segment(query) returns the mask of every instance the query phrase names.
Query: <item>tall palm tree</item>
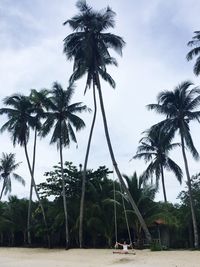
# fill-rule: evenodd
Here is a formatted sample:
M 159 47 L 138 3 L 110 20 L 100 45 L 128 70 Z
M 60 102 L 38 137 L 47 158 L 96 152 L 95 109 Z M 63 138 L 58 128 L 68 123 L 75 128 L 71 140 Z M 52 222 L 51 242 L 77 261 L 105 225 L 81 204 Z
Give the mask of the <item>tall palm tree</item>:
M 134 210 L 139 218 L 145 232 L 148 240 L 152 240 L 150 234 L 143 219 L 128 190 L 121 174 L 115 159 L 109 135 L 101 88 L 100 77 L 109 83 L 113 87 L 115 87 L 115 83 L 111 76 L 107 72 L 106 66 L 111 65 L 117 66 L 116 60 L 110 56 L 109 48 L 114 49 L 117 53 L 122 54 L 122 49 L 125 43 L 121 37 L 104 31 L 109 28 L 113 28 L 115 23 L 114 19 L 115 14 L 110 7 L 100 11 L 96 11 L 86 4 L 86 1 L 78 1 L 77 4 L 80 13 L 64 23 L 69 25 L 72 29 L 73 33 L 67 36 L 64 40 L 64 52 L 69 60 L 74 60 L 73 73 L 70 79 L 71 83 L 80 78 L 85 74 L 87 74 L 85 92 L 93 83 L 93 93 L 97 89 L 99 96 L 101 110 L 103 118 L 105 133 L 113 165 L 121 183 L 129 195 L 129 199 L 132 204 Z M 95 92 L 94 95 L 95 111 L 89 137 L 83 173 L 83 186 L 80 209 L 80 216 L 79 237 L 80 247 L 82 247 L 83 210 L 85 189 L 86 169 L 92 135 L 96 116 L 96 103 Z
M 16 163 L 15 158 L 15 154 L 11 153 L 7 154 L 8 153 L 2 153 L 2 157 L 0 160 L 0 179 L 3 179 L 3 184 L 2 189 L 0 195 L 0 201 L 4 192 L 6 195 L 9 191 L 10 193 L 12 189 L 12 178 L 13 178 L 19 182 L 24 186 L 25 186 L 25 180 L 19 175 L 14 172 L 18 167 L 19 167 L 20 163 Z
M 146 136 L 141 139 L 138 147 L 137 152 L 133 159 L 139 159 L 143 158 L 145 161 L 145 163 L 150 162 L 147 168 L 143 174 L 145 180 L 151 177 L 154 173 L 156 177 L 156 184 L 158 185 L 160 177 L 161 177 L 162 186 L 163 190 L 164 197 L 164 201 L 167 202 L 167 198 L 166 194 L 164 174 L 164 169 L 172 171 L 175 175 L 177 179 L 181 185 L 182 179 L 182 170 L 168 155 L 171 150 L 175 148 L 180 145 L 177 143 L 170 143 L 175 133 L 168 131 L 164 131 L 163 128 L 158 128 L 157 126 L 156 130 L 152 129 L 146 131 Z
M 110 9 L 98 14 L 92 10 L 84 1 L 77 2 L 77 6 L 80 10 L 81 14 L 72 18 L 71 20 L 67 20 L 64 25 L 68 23 L 72 28 L 76 32 L 71 34 L 65 38 L 64 43 L 64 52 L 70 60 L 74 58 L 74 71 L 70 79 L 71 82 L 75 81 L 87 73 L 87 79 L 86 84 L 85 91 L 92 86 L 93 86 L 94 113 L 91 126 L 86 152 L 83 170 L 82 187 L 82 192 L 80 204 L 80 214 L 79 233 L 79 237 L 80 247 L 82 247 L 82 242 L 84 207 L 85 192 L 86 174 L 88 160 L 93 131 L 96 119 L 97 109 L 95 88 L 96 86 L 96 72 L 100 73 L 103 78 L 110 83 L 112 87 L 115 87 L 115 83 L 111 76 L 106 72 L 105 65 L 118 65 L 115 59 L 110 57 L 108 52 L 99 54 L 97 55 L 95 52 L 96 38 L 93 34 L 94 30 L 100 26 L 102 27 L 101 20 L 104 19 L 105 26 L 102 26 L 106 29 L 110 22 L 109 16 L 109 12 L 112 13 Z M 104 39 L 108 38 L 107 43 L 111 40 L 111 45 L 117 48 L 118 43 L 124 41 L 119 37 L 114 35 L 110 38 L 107 33 Z M 87 19 L 87 27 L 85 23 Z M 115 40 L 115 45 L 112 44 Z M 84 31 L 81 30 L 85 27 Z M 99 21 L 101 23 L 98 25 Z M 96 51 L 98 53 L 100 51 Z
M 195 160 L 199 159 L 199 155 L 193 143 L 189 125 L 190 121 L 199 121 L 200 115 L 200 111 L 195 110 L 199 107 L 200 101 L 200 91 L 197 87 L 190 89 L 190 86 L 193 84 L 189 81 L 184 81 L 179 85 L 172 91 L 165 91 L 161 92 L 158 96 L 158 104 L 152 104 L 148 105 L 149 110 L 154 110 L 159 113 L 167 116 L 167 118 L 159 123 L 161 125 L 166 129 L 170 129 L 174 131 L 174 132 L 178 131 L 181 138 L 181 144 L 183 157 L 187 179 L 187 183 L 189 192 L 192 218 L 194 234 L 194 245 L 196 249 L 199 245 L 198 232 L 193 200 L 191 186 L 191 180 L 188 163 L 185 150 L 186 146 L 189 150 L 194 158 Z
M 1 128 L 1 132 L 4 132 L 6 130 L 11 134 L 11 138 L 14 146 L 18 144 L 24 148 L 26 158 L 28 166 L 29 171 L 31 176 L 31 181 L 33 184 L 34 189 L 42 211 L 44 222 L 46 229 L 48 228 L 45 214 L 43 206 L 39 195 L 36 186 L 34 176 L 32 169 L 28 152 L 27 145 L 29 138 L 30 133 L 30 129 L 34 129 L 36 127 L 37 121 L 34 115 L 34 109 L 29 97 L 19 94 L 14 94 L 13 96 L 7 97 L 3 100 L 4 105 L 12 107 L 10 108 L 0 108 L 0 115 L 4 114 L 8 116 L 8 120 Z M 48 229 L 47 232 L 48 245 L 50 246 L 50 238 L 48 234 Z
M 34 178 L 36 151 L 37 139 L 38 133 L 41 128 L 41 119 L 45 117 L 44 111 L 44 107 L 46 107 L 48 103 L 48 98 L 47 98 L 49 91 L 45 89 L 38 91 L 36 89 L 32 89 L 29 97 L 33 107 L 33 111 L 35 118 L 34 137 L 33 151 L 32 168 L 32 174 Z M 27 224 L 28 242 L 29 246 L 31 243 L 31 235 L 30 231 L 31 217 L 31 208 L 32 200 L 33 186 L 33 182 L 31 178 L 30 191 L 29 200 L 28 213 Z
M 188 61 L 192 60 L 195 56 L 197 57 L 193 70 L 196 76 L 197 74 L 197 77 L 200 73 L 200 31 L 195 31 L 195 36 L 193 36 L 192 40 L 188 42 L 188 46 L 193 47 L 195 48 L 192 48 L 189 52 L 186 57 Z
M 73 127 L 77 131 L 79 131 L 85 127 L 84 121 L 79 117 L 76 114 L 84 111 L 88 111 L 88 108 L 80 102 L 72 104 L 70 102 L 74 92 L 74 89 L 72 85 L 67 88 L 67 90 L 63 90 L 62 86 L 59 83 L 55 82 L 49 98 L 49 110 L 46 114 L 47 118 L 44 123 L 41 132 L 42 136 L 46 136 L 50 131 L 53 127 L 53 132 L 50 143 L 56 143 L 60 153 L 61 174 L 62 178 L 62 187 L 63 203 L 65 219 L 66 248 L 66 250 L 69 246 L 69 239 L 68 218 L 66 198 L 65 185 L 66 184 L 65 177 L 63 170 L 63 147 L 69 146 L 71 141 L 77 143 L 75 133 Z

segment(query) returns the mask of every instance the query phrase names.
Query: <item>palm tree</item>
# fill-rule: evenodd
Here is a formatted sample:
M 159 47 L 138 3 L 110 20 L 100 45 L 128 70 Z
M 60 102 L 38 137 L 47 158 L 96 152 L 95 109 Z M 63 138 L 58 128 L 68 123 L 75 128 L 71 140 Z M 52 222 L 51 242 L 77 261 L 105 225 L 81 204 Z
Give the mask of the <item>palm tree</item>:
M 130 192 L 134 198 L 138 206 L 142 204 L 142 202 L 146 203 L 146 200 L 152 200 L 152 202 L 155 198 L 156 193 L 158 189 L 156 188 L 158 187 L 152 184 L 148 184 L 144 179 L 143 175 L 140 176 L 139 177 L 135 171 L 133 174 L 129 176 L 125 174 L 123 176 L 125 179 Z
M 105 133 L 113 165 L 121 183 L 129 195 L 129 199 L 132 204 L 134 210 L 138 216 L 149 241 L 151 240 L 151 236 L 141 215 L 130 194 L 127 189 L 115 159 L 109 135 L 101 88 L 100 77 L 109 83 L 113 87 L 115 87 L 115 83 L 111 76 L 107 73 L 106 65 L 113 65 L 117 66 L 116 60 L 110 56 L 109 49 L 111 48 L 121 55 L 122 53 L 122 49 L 125 43 L 121 37 L 110 33 L 106 33 L 105 30 L 114 27 L 114 20 L 115 14 L 110 7 L 100 11 L 95 11 L 83 1 L 78 1 L 77 4 L 80 13 L 64 23 L 64 25 L 68 23 L 74 32 L 66 37 L 64 40 L 64 52 L 69 60 L 74 60 L 73 73 L 70 79 L 71 83 L 80 78 L 87 73 L 87 77 L 85 91 L 93 84 L 93 88 L 95 111 L 89 137 L 83 173 L 83 183 L 80 210 L 80 216 L 79 237 L 80 247 L 82 247 L 83 217 L 83 210 L 85 190 L 85 186 L 86 170 L 90 146 L 96 115 L 96 104 L 95 89 L 96 87 L 99 94 L 100 105 L 103 118 Z
M 11 138 L 14 146 L 17 144 L 24 147 L 25 154 L 28 166 L 29 171 L 31 176 L 31 181 L 33 184 L 34 189 L 42 211 L 44 223 L 47 230 L 47 223 L 45 214 L 43 206 L 39 195 L 36 186 L 34 176 L 31 165 L 30 160 L 28 153 L 27 145 L 29 138 L 30 132 L 30 128 L 34 129 L 37 125 L 37 121 L 34 115 L 34 109 L 32 104 L 30 101 L 29 97 L 19 94 L 15 94 L 5 98 L 2 102 L 7 106 L 11 106 L 11 108 L 0 108 L 0 115 L 4 114 L 8 116 L 8 120 L 1 128 L 1 132 L 4 132 L 6 130 L 11 134 Z M 47 232 L 48 245 L 50 246 L 50 238 L 48 234 L 48 229 Z
M 164 201 L 167 202 L 167 198 L 166 194 L 164 174 L 164 169 L 172 171 L 175 175 L 177 179 L 181 185 L 182 179 L 182 170 L 168 155 L 170 151 L 180 144 L 176 143 L 171 144 L 171 141 L 175 133 L 168 131 L 164 131 L 163 128 L 158 128 L 157 126 L 156 130 L 152 129 L 146 131 L 146 136 L 140 140 L 140 144 L 137 150 L 137 152 L 133 159 L 139 159 L 143 158 L 145 161 L 145 163 L 150 162 L 147 168 L 143 174 L 145 180 L 151 177 L 154 173 L 156 177 L 156 184 L 158 185 L 160 177 L 161 177 L 163 191 L 164 197 Z
M 136 204 L 145 220 L 151 224 L 153 224 L 152 223 L 151 219 L 154 214 L 154 205 L 155 205 L 153 201 L 155 198 L 156 193 L 158 189 L 157 186 L 153 185 L 154 184 L 149 184 L 145 181 L 143 176 L 138 176 L 136 172 L 135 171 L 132 175 L 129 176 L 124 174 L 123 177 L 124 177 L 127 184 L 127 186 Z M 137 219 L 134 213 L 134 219 L 133 219 L 136 239 L 135 241 L 138 246 L 142 245 L 143 247 L 143 244 L 141 244 L 142 240 L 142 230 L 141 225 Z M 126 212 L 128 216 L 132 215 L 133 214 L 129 211 L 130 207 L 126 207 Z M 126 194 L 124 194 L 124 199 L 127 199 Z
M 65 187 L 66 182 L 63 170 L 63 147 L 69 146 L 71 141 L 77 143 L 76 137 L 73 128 L 74 127 L 76 131 L 79 131 L 85 127 L 84 121 L 75 114 L 80 113 L 84 111 L 88 111 L 88 108 L 80 102 L 72 104 L 70 102 L 74 92 L 74 89 L 72 85 L 67 88 L 67 90 L 63 90 L 62 86 L 59 83 L 55 82 L 52 89 L 49 103 L 49 110 L 46 114 L 47 118 L 43 125 L 41 133 L 43 137 L 47 135 L 53 126 L 53 132 L 52 137 L 50 142 L 51 144 L 56 143 L 60 153 L 61 174 L 62 178 L 62 187 L 63 203 L 65 218 L 65 223 L 66 245 L 66 250 L 69 246 L 69 241 L 68 218 Z
M 47 106 L 48 102 L 48 100 L 47 96 L 49 92 L 45 89 L 38 91 L 36 89 L 32 89 L 29 97 L 31 102 L 33 106 L 33 110 L 35 118 L 34 137 L 33 153 L 32 168 L 32 174 L 34 178 L 35 163 L 36 153 L 36 148 L 38 132 L 41 128 L 41 119 L 45 117 L 44 111 L 44 107 Z M 31 235 L 30 231 L 31 217 L 31 210 L 32 198 L 33 186 L 33 182 L 31 178 L 30 192 L 29 199 L 28 214 L 27 223 L 28 243 L 30 246 L 31 242 Z
M 186 155 L 185 146 L 189 149 L 193 157 L 197 160 L 200 157 L 193 143 L 192 137 L 190 131 L 189 123 L 196 120 L 199 122 L 200 115 L 200 111 L 196 110 L 200 103 L 200 90 L 197 88 L 189 89 L 192 84 L 190 81 L 184 81 L 173 90 L 175 91 L 167 91 L 161 92 L 158 96 L 158 104 L 152 104 L 148 105 L 148 109 L 153 110 L 159 113 L 167 116 L 167 118 L 159 123 L 161 125 L 167 130 L 170 129 L 174 131 L 174 132 L 178 131 L 180 135 L 181 139 L 181 145 L 187 179 L 187 183 L 189 192 L 190 200 L 191 211 L 193 224 L 194 238 L 194 245 L 196 249 L 199 244 L 196 217 L 195 213 L 193 200 L 191 186 L 191 180 L 190 176 L 188 163 Z
M 87 146 L 86 153 L 83 170 L 82 187 L 82 191 L 80 205 L 80 214 L 79 233 L 79 237 L 80 247 L 82 247 L 84 205 L 85 193 L 86 173 L 89 154 L 93 131 L 96 119 L 97 108 L 96 99 L 95 89 L 96 85 L 96 72 L 98 72 L 104 79 L 110 83 L 112 87 L 115 87 L 115 83 L 111 77 L 106 71 L 105 66 L 106 64 L 117 65 L 116 60 L 110 57 L 108 53 L 103 54 L 96 55 L 94 48 L 96 42 L 96 38 L 93 34 L 93 30 L 97 27 L 102 26 L 97 24 L 104 16 L 105 28 L 109 25 L 110 22 L 108 17 L 108 22 L 106 22 L 106 18 L 112 10 L 108 9 L 104 12 L 98 14 L 92 10 L 84 1 L 77 2 L 77 6 L 81 12 L 80 17 L 79 15 L 74 17 L 70 20 L 67 20 L 63 25 L 69 23 L 73 30 L 80 30 L 80 32 L 73 33 L 66 37 L 64 41 L 64 52 L 70 60 L 74 58 L 74 71 L 70 79 L 71 83 L 72 82 L 78 79 L 86 73 L 87 73 L 87 79 L 86 84 L 85 91 L 93 85 L 94 114 L 93 117 Z M 116 42 L 123 41 L 120 37 L 114 35 L 110 38 L 112 42 Z M 87 26 L 83 32 L 82 30 L 85 26 L 85 19 L 89 18 L 87 22 Z M 107 44 L 109 41 L 107 39 Z
M 197 77 L 200 73 L 200 31 L 195 31 L 195 36 L 193 36 L 192 40 L 188 42 L 188 46 L 193 47 L 191 51 L 190 50 L 186 57 L 188 61 L 192 60 L 196 55 L 197 57 L 196 62 L 194 66 L 193 70 L 196 76 L 197 74 Z
M 8 153 L 2 153 L 2 157 L 0 160 L 0 179 L 3 179 L 3 184 L 0 196 L 0 201 L 4 192 L 6 194 L 12 190 L 12 178 L 13 178 L 19 182 L 24 186 L 25 186 L 25 180 L 19 175 L 14 172 L 18 167 L 19 167 L 20 163 L 16 163 L 15 158 L 15 154 L 11 153 L 7 154 Z

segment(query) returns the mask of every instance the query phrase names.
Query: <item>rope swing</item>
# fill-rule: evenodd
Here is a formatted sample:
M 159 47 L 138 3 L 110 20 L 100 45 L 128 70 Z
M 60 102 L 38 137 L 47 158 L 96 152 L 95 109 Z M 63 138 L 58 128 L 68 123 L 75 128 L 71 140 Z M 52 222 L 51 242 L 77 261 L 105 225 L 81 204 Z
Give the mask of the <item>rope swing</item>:
M 118 242 L 118 232 L 117 219 L 117 215 L 116 198 L 116 191 L 115 180 L 116 182 L 114 175 L 114 167 L 113 170 L 113 190 L 114 206 L 114 218 L 115 234 L 115 239 L 116 245 Z M 120 191 L 122 202 L 123 209 L 125 217 L 126 225 L 129 239 L 129 243 L 131 247 L 132 250 L 133 248 L 131 236 L 129 224 L 127 214 L 126 208 L 125 208 L 124 193 L 122 189 L 121 183 L 119 182 L 120 187 Z
M 115 181 L 113 178 L 113 187 L 114 201 L 114 218 L 115 232 L 115 245 L 118 241 L 118 233 L 117 229 L 118 231 L 117 224 L 117 217 L 116 202 L 116 194 L 115 185 Z M 113 177 L 114 175 L 114 170 L 113 172 Z
M 129 243 L 131 246 L 131 248 L 133 248 L 132 241 L 131 237 L 129 224 L 128 220 L 127 213 L 125 206 L 125 203 L 123 195 L 124 192 L 122 192 L 122 187 L 120 182 L 120 188 L 121 196 L 123 207 L 125 218 L 127 229 L 129 239 Z

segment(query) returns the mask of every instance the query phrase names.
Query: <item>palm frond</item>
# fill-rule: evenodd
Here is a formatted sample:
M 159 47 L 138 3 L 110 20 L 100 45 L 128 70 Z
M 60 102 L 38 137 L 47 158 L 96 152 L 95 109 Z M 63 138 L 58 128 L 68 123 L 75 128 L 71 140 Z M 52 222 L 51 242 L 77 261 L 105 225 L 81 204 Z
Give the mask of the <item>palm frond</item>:
M 68 106 L 68 112 L 75 114 L 78 113 L 87 112 L 91 112 L 91 109 L 89 108 L 85 105 L 84 106 L 82 102 L 77 102 L 79 103 L 75 103 Z
M 199 94 L 199 92 L 195 90 L 195 93 L 194 91 L 192 92 L 191 99 L 186 105 L 187 110 L 191 111 L 198 107 L 199 107 L 200 101 L 200 95 L 196 96 L 195 98 L 193 97 L 194 93 L 196 94 L 197 93 Z
M 76 68 L 71 76 L 70 75 L 69 83 L 72 84 L 79 79 L 83 77 L 86 73 L 86 69 L 84 68 L 78 67 L 80 68 Z M 90 82 L 87 81 L 87 86 L 91 87 L 90 86 Z
M 196 47 L 194 48 L 190 51 L 188 53 L 186 56 L 186 59 L 189 61 L 193 59 L 193 57 L 194 57 L 200 54 L 200 47 Z
M 70 123 L 68 123 L 69 136 L 70 136 L 72 141 L 76 143 L 77 143 L 77 140 L 73 129 Z
M 85 127 L 85 124 L 83 120 L 74 114 L 70 113 L 68 115 L 69 122 L 75 127 L 76 131 L 79 131 Z
M 156 171 L 158 167 L 159 169 L 159 166 L 157 166 L 157 162 L 153 162 L 153 160 L 148 166 L 142 175 L 142 176 L 144 180 L 145 181 L 146 181 L 155 174 L 156 174 L 156 178 L 157 176 L 157 172 Z M 160 172 L 159 174 L 158 176 L 160 176 Z
M 112 77 L 105 71 L 103 71 L 103 70 L 99 68 L 99 70 L 98 68 L 99 73 L 103 79 L 109 83 L 114 89 L 116 85 L 116 84 Z
M 195 75 L 197 75 L 197 77 L 200 73 L 200 55 L 196 60 L 193 70 Z
M 194 145 L 192 139 L 190 132 L 189 126 L 187 124 L 186 122 L 184 125 L 184 129 L 183 127 L 181 133 L 182 133 L 187 146 L 189 149 L 191 153 L 194 158 L 194 159 L 198 160 L 199 158 L 199 154 Z
M 142 157 L 145 161 L 146 162 L 150 162 L 148 161 L 152 160 L 153 156 L 156 156 L 156 153 L 153 153 L 155 154 L 148 152 L 150 153 L 146 152 L 140 153 L 142 152 L 138 153 L 134 156 L 133 155 L 132 159 L 142 159 Z
M 43 125 L 42 126 L 39 133 L 40 136 L 45 137 L 48 133 L 49 135 L 49 133 L 51 129 L 54 124 L 55 120 L 55 114 L 52 114 L 49 112 L 46 113 L 47 118 Z
M 198 120 L 196 121 L 200 122 L 200 111 L 196 111 L 194 112 L 187 112 L 187 119 L 185 120 L 191 121 Z
M 119 55 L 122 55 L 122 50 L 125 45 L 125 43 L 123 39 L 119 36 L 109 33 L 102 33 L 102 39 L 103 39 L 105 44 L 107 48 L 111 48 L 115 50 Z
M 63 145 L 63 141 L 62 137 L 61 132 L 61 128 L 60 121 L 57 121 L 54 126 L 53 131 L 51 138 L 50 143 L 51 144 L 57 143 L 57 149 L 61 148 L 60 147 L 60 141 Z M 69 137 L 67 137 L 67 130 L 65 133 L 65 140 L 64 142 L 67 144 L 69 144 Z
M 24 187 L 25 185 L 25 180 L 19 175 L 15 173 L 13 173 L 13 177 L 14 177 L 16 181 L 20 182 Z
M 11 180 L 10 177 L 7 177 L 5 184 L 5 189 L 4 194 L 6 195 L 9 191 L 9 194 L 12 190 Z
M 157 104 L 149 104 L 146 106 L 148 110 L 155 110 L 157 113 L 166 115 L 167 112 L 165 111 L 169 110 L 167 108 L 162 106 L 163 105 Z
M 79 12 L 87 12 L 91 10 L 91 7 L 87 4 L 85 0 L 80 0 L 78 1 L 77 1 L 76 5 L 79 10 L 81 11 Z
M 168 158 L 167 162 L 168 166 L 168 169 L 173 172 L 180 184 L 182 183 L 182 180 L 183 174 L 182 170 L 172 159 Z

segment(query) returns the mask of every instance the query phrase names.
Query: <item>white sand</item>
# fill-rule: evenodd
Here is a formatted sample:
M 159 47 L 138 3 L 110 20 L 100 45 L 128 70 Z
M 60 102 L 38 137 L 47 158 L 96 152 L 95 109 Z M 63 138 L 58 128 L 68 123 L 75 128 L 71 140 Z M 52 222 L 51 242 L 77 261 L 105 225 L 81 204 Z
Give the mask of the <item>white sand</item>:
M 62 249 L 54 249 L 50 250 L 46 249 L 13 248 L 12 248 L 0 248 L 0 267 L 107 267 L 105 266 L 114 267 L 112 266 L 121 267 L 129 267 L 133 266 L 138 267 L 200 267 L 200 251 L 172 251 L 152 252 L 148 250 L 136 251 L 136 255 L 125 255 L 113 254 L 112 250 L 104 249 L 86 249 L 82 250 L 78 249 L 73 249 L 66 251 Z

